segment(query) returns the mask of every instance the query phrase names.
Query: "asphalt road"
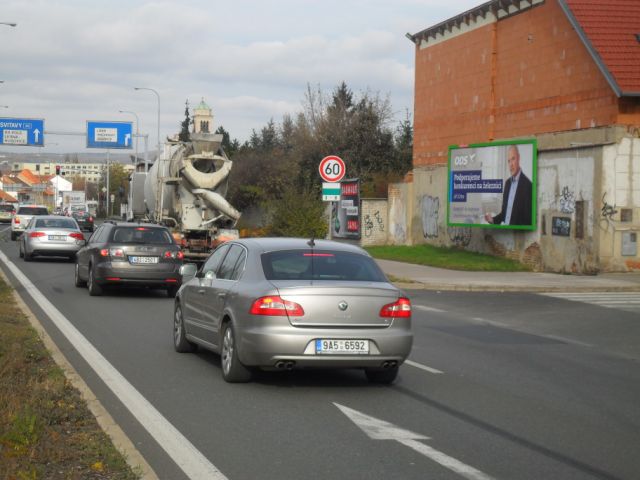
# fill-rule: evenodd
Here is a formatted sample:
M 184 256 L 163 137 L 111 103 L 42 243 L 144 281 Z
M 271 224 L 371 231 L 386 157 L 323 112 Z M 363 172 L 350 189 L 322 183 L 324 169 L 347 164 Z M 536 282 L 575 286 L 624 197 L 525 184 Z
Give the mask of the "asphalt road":
M 73 263 L 51 260 L 21 261 L 14 242 L 0 241 L 0 251 L 14 264 L 53 307 L 38 305 L 21 285 L 17 287 L 59 347 L 162 479 L 203 478 L 198 472 L 209 471 L 208 478 L 255 479 L 343 478 L 348 479 L 634 479 L 640 470 L 640 368 L 640 313 L 531 294 L 407 291 L 413 302 L 415 340 L 410 364 L 404 365 L 394 386 L 369 385 L 360 371 L 320 371 L 260 374 L 253 383 L 230 385 L 221 380 L 219 357 L 211 353 L 177 354 L 172 347 L 172 301 L 161 291 L 112 292 L 102 297 L 89 297 L 87 291 L 73 286 Z M 57 311 L 101 354 L 97 361 L 112 364 L 116 373 L 89 367 L 96 359 L 78 352 L 52 322 L 59 321 Z M 148 404 L 120 385 L 119 374 Z M 17 282 L 15 270 L 0 262 L 12 281 Z M 159 416 L 144 415 L 153 409 Z

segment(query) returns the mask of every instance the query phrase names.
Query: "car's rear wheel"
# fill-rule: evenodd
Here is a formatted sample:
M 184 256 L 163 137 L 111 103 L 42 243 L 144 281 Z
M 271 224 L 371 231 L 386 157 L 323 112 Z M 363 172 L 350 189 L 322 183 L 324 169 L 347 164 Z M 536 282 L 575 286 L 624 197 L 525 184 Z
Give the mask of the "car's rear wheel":
M 178 286 L 171 286 L 166 289 L 167 294 L 167 297 L 170 298 L 175 298 L 176 295 L 179 288 Z
M 223 378 L 226 382 L 233 383 L 238 383 L 247 382 L 251 380 L 252 375 L 251 371 L 240 362 L 238 355 L 234 331 L 230 321 L 223 326 L 221 355 L 222 373 Z
M 88 281 L 87 283 L 90 296 L 98 296 L 102 295 L 103 289 L 97 282 L 95 276 L 93 266 L 89 266 Z
M 369 368 L 365 369 L 365 373 L 367 378 L 370 383 L 387 384 L 391 384 L 396 378 L 399 370 L 398 366 L 386 369 L 377 369 Z
M 24 257 L 24 251 L 23 253 L 22 243 L 20 243 L 19 248 L 19 257 L 22 258 Z
M 25 249 L 23 253 L 23 259 L 28 262 L 32 261 L 33 257 L 34 256 Z
M 79 265 L 77 262 L 75 265 L 74 283 L 76 287 L 84 287 L 86 286 L 86 282 L 80 278 L 79 273 Z
M 188 353 L 193 352 L 197 349 L 197 345 L 191 342 L 186 339 L 186 333 L 182 311 L 180 304 L 177 303 L 174 312 L 174 347 L 177 352 L 184 353 Z

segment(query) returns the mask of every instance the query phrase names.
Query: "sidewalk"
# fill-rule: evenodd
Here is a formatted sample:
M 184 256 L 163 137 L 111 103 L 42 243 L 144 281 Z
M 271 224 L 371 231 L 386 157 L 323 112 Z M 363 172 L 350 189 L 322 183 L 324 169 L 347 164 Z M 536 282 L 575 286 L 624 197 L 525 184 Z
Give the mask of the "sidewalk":
M 474 272 L 450 270 L 400 262 L 376 259 L 376 261 L 387 275 L 393 276 L 394 283 L 402 288 L 413 289 L 475 291 L 509 291 L 532 292 L 622 292 L 627 291 L 640 292 L 640 272 L 622 273 L 606 273 L 592 276 L 582 275 L 566 275 L 550 273 L 516 272 Z

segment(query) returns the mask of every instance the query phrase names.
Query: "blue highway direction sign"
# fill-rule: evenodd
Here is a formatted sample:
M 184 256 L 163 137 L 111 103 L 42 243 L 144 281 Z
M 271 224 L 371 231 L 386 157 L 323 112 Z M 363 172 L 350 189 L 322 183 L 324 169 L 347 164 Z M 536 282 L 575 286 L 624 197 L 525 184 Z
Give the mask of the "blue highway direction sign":
M 44 146 L 44 119 L 39 119 L 0 118 L 0 144 L 4 145 L 21 146 Z
M 120 149 L 132 149 L 132 122 L 95 122 L 87 121 L 87 148 Z

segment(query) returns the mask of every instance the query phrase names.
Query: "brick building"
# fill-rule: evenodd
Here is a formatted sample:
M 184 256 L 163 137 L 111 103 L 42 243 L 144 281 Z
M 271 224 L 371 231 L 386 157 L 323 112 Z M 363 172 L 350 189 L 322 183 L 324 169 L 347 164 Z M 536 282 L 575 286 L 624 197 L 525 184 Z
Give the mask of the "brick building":
M 590 273 L 604 270 L 625 271 L 640 267 L 636 233 L 640 228 L 640 1 L 636 0 L 493 0 L 410 36 L 415 46 L 414 170 L 411 182 L 395 185 L 388 210 L 401 216 L 389 220 L 391 243 L 456 244 L 472 250 L 509 256 L 532 264 L 538 270 Z M 536 139 L 538 147 L 537 228 L 531 232 L 452 227 L 447 225 L 448 146 L 514 139 Z M 562 217 L 572 224 L 571 235 L 561 237 L 551 234 L 550 219 Z

